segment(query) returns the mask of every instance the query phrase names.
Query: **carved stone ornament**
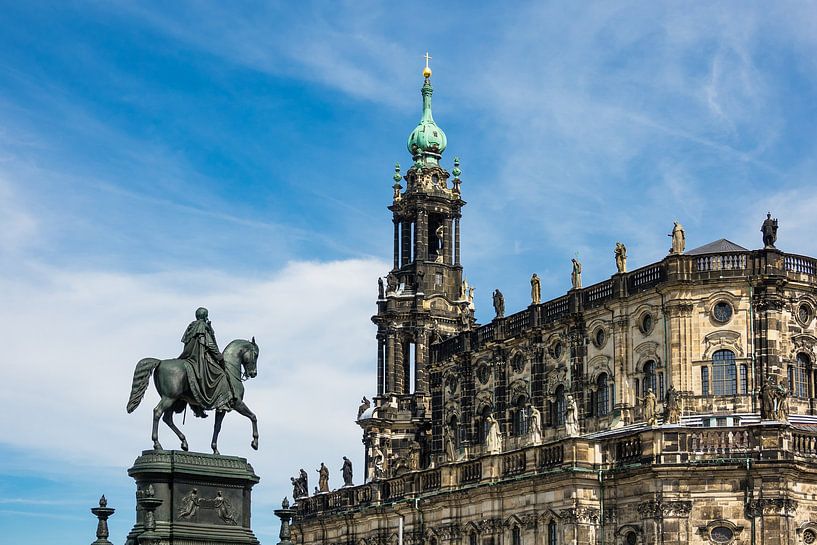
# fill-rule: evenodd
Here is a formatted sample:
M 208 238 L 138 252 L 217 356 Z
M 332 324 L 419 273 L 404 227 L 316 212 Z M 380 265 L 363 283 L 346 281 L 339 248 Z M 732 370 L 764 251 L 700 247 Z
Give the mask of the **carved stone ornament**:
M 447 539 L 456 539 L 460 537 L 461 533 L 460 525 L 456 523 L 449 524 L 443 525 L 434 529 L 436 533 L 440 538 Z
M 649 519 L 660 520 L 666 518 L 684 518 L 689 517 L 692 509 L 692 502 L 684 500 L 671 500 L 667 501 L 661 500 L 652 500 L 640 503 L 637 510 L 644 520 Z
M 492 534 L 501 533 L 503 530 L 503 522 L 501 518 L 491 518 L 489 519 L 484 519 L 480 521 L 476 524 L 478 531 L 483 534 Z
M 720 330 L 711 333 L 705 336 L 703 341 L 704 345 L 704 359 L 710 359 L 711 353 L 715 350 L 726 348 L 735 352 L 741 357 L 744 355 L 740 333 L 728 330 Z
M 584 524 L 598 524 L 599 520 L 599 510 L 595 508 L 580 506 L 574 507 L 575 508 L 561 510 L 559 513 L 560 518 L 565 522 L 575 524 L 579 523 Z
M 746 513 L 749 518 L 753 518 L 761 516 L 781 516 L 790 517 L 795 515 L 798 505 L 796 501 L 788 498 L 763 498 L 750 500 L 746 506 Z

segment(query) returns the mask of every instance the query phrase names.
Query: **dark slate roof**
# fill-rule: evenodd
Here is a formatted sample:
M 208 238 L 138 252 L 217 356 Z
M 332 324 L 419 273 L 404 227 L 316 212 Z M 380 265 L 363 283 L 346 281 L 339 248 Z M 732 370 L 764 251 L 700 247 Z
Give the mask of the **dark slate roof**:
M 697 255 L 721 253 L 740 252 L 747 252 L 749 250 L 738 245 L 726 239 L 723 238 L 685 252 L 686 255 Z

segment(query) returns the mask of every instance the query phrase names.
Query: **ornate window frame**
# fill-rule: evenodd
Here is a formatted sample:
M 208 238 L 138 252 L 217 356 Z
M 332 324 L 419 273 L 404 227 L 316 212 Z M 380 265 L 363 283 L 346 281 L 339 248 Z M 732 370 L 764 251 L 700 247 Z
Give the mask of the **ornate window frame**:
M 744 526 L 736 524 L 726 519 L 717 519 L 710 521 L 707 525 L 698 526 L 698 533 L 705 539 L 716 545 L 727 545 L 735 542 L 740 534 L 743 530 Z M 727 527 L 732 533 L 730 540 L 717 540 L 713 539 L 712 534 L 713 529 L 720 527 Z

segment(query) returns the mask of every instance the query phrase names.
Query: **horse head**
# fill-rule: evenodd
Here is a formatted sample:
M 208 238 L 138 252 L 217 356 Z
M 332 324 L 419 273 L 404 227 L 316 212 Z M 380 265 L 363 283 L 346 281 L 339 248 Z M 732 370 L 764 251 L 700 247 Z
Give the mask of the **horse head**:
M 236 370 L 231 372 L 236 380 L 240 371 L 244 378 L 254 378 L 257 374 L 257 360 L 259 352 L 259 348 L 253 336 L 252 342 L 241 339 L 237 339 L 229 343 L 224 350 L 225 363 L 231 366 Z

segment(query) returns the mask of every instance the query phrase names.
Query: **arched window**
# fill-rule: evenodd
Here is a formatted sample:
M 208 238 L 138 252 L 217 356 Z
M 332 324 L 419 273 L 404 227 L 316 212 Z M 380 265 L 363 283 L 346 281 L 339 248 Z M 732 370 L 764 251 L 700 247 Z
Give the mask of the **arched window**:
M 735 358 L 733 352 L 729 350 L 718 350 L 713 355 L 712 361 L 713 373 L 713 385 L 714 395 L 735 395 L 737 387 Z
M 559 385 L 556 390 L 556 401 L 554 405 L 554 414 L 552 420 L 554 427 L 559 427 L 565 424 L 565 414 L 566 408 L 564 386 Z
M 608 379 L 608 375 L 605 373 L 601 373 L 598 377 L 596 381 L 597 390 L 596 395 L 596 416 L 606 416 L 609 412 L 609 400 Z
M 558 545 L 557 530 L 557 526 L 555 521 L 551 520 L 548 525 L 547 532 L 547 545 Z
M 527 434 L 528 430 L 528 416 L 527 401 L 524 396 L 519 396 L 514 405 L 512 420 L 512 435 L 521 436 Z
M 650 360 L 645 362 L 643 366 L 643 390 L 645 396 L 649 389 L 652 389 L 654 394 L 658 395 L 656 388 L 655 361 Z
M 514 526 L 512 530 L 512 545 L 522 545 L 522 543 L 521 530 L 519 526 Z
M 709 374 L 709 368 L 704 365 L 701 369 L 701 376 L 702 396 L 709 396 L 710 391 Z
M 478 541 L 477 534 L 476 532 L 472 530 L 469 534 L 469 545 L 477 545 Z
M 797 354 L 795 363 L 789 365 L 789 387 L 793 396 L 804 398 L 809 397 L 808 388 L 808 377 L 811 364 L 810 357 L 806 354 L 801 352 Z

